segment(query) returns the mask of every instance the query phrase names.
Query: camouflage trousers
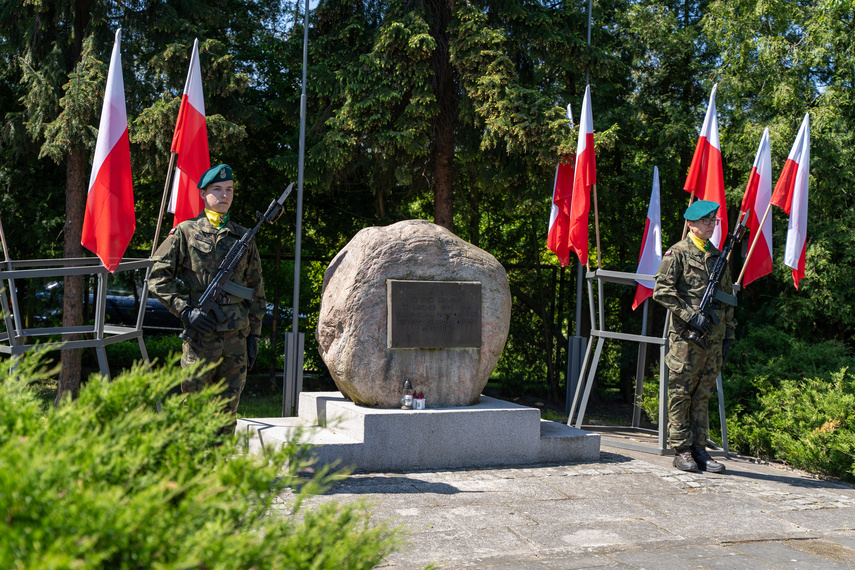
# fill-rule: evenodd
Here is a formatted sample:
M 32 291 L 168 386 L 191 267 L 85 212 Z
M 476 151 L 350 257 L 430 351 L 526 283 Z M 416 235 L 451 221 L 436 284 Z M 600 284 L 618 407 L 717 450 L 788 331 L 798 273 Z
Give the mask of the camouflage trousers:
M 669 349 L 665 359 L 669 370 L 668 395 L 668 443 L 674 449 L 693 447 L 704 447 L 707 441 L 709 416 L 708 404 L 718 375 L 722 367 L 722 340 L 708 341 L 706 350 L 672 332 L 669 338 Z
M 185 341 L 182 346 L 181 367 L 186 368 L 200 361 L 207 363 L 220 363 L 203 376 L 186 380 L 181 385 L 182 393 L 201 391 L 205 387 L 222 381 L 226 384 L 222 397 L 227 399 L 226 410 L 234 415 L 238 407 L 241 392 L 245 383 L 247 371 L 247 340 L 249 328 L 235 331 L 218 331 L 200 337 L 201 350 L 197 350 Z

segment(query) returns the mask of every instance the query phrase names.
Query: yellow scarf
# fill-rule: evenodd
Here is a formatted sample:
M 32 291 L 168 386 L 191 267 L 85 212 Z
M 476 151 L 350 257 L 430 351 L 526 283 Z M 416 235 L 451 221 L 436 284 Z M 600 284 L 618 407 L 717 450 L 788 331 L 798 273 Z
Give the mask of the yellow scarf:
M 221 214 L 217 212 L 205 208 L 204 210 L 207 218 L 209 221 L 215 228 L 220 229 L 229 221 L 229 213 Z
M 693 234 L 689 232 L 689 236 L 694 244 L 701 250 L 705 252 L 709 250 L 710 245 L 710 241 L 699 238 Z

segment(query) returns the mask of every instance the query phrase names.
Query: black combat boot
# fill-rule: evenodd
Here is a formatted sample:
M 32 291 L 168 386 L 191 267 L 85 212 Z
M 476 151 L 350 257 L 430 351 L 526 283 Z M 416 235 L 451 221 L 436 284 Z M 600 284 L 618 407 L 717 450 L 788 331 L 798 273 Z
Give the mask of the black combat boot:
M 693 458 L 693 454 L 689 448 L 680 448 L 675 450 L 675 458 L 673 462 L 673 466 L 683 471 L 692 472 L 698 472 L 698 466 L 696 462 Z
M 691 455 L 694 459 L 700 469 L 712 473 L 722 473 L 726 469 L 724 465 L 714 460 L 703 447 L 693 447 L 691 451 Z

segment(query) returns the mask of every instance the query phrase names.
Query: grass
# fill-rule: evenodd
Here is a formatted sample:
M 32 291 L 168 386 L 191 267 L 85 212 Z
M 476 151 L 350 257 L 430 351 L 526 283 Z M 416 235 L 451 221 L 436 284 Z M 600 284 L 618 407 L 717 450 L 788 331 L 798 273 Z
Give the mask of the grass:
M 238 417 L 257 418 L 282 417 L 282 394 L 278 393 L 256 393 L 250 392 L 242 394 L 239 404 L 237 412 Z

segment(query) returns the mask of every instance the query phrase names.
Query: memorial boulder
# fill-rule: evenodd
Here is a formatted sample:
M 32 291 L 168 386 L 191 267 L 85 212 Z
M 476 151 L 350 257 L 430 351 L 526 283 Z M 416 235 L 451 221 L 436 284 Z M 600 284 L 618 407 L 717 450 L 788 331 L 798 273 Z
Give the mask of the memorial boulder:
M 475 404 L 497 363 L 505 344 L 509 328 L 511 298 L 506 271 L 492 255 L 464 241 L 444 228 L 423 220 L 409 220 L 388 226 L 362 229 L 332 260 L 324 276 L 320 314 L 316 334 L 320 353 L 340 391 L 357 404 L 385 408 L 400 408 L 404 380 L 410 380 L 415 392 L 423 392 L 426 408 L 462 406 Z

